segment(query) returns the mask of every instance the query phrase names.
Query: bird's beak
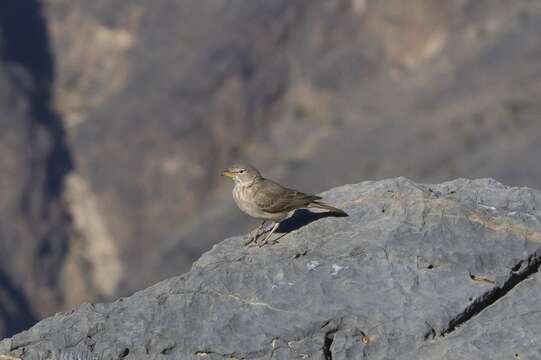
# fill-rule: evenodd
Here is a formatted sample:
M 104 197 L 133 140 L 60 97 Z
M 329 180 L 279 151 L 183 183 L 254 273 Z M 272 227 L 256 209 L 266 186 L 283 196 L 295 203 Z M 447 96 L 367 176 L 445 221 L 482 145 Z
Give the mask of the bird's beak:
M 231 172 L 227 170 L 226 170 L 222 172 L 221 175 L 227 177 L 232 178 L 234 177 L 234 173 Z

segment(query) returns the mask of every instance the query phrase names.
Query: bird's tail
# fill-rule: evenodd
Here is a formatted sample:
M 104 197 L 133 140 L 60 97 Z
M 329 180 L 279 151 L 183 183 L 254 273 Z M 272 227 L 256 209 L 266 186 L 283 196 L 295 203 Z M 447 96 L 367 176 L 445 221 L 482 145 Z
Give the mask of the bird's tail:
M 346 212 L 342 210 L 319 201 L 312 201 L 309 205 L 309 207 L 312 207 L 327 210 L 341 216 L 349 216 Z

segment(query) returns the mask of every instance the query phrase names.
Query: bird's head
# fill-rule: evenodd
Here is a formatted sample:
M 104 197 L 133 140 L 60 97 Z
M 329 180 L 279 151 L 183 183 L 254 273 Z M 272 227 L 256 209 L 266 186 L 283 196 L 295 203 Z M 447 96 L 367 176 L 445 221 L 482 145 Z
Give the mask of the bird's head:
M 231 166 L 226 170 L 222 172 L 222 176 L 225 176 L 230 178 L 237 184 L 243 185 L 251 183 L 258 178 L 261 178 L 261 175 L 257 169 L 250 165 L 246 164 L 242 164 L 238 163 L 240 164 L 235 164 Z

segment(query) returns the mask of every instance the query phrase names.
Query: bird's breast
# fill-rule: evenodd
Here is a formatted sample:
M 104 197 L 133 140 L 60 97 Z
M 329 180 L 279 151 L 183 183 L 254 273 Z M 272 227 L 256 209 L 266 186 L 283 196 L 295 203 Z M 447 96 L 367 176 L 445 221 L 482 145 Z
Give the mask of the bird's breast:
M 254 195 L 252 190 L 250 186 L 242 186 L 238 185 L 233 188 L 233 198 L 240 210 L 252 217 L 263 219 L 272 220 L 276 217 L 277 219 L 283 217 L 279 214 L 271 214 L 266 212 L 262 210 L 255 204 Z
M 249 188 L 248 187 L 236 185 L 233 189 L 233 197 L 238 207 L 244 212 L 252 216 L 253 216 L 255 205 L 250 197 L 248 192 Z

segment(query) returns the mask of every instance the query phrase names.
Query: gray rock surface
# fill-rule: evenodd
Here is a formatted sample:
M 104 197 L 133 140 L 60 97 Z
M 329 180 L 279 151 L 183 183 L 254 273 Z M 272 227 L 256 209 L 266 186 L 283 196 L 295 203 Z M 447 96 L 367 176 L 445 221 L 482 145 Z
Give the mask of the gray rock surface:
M 45 319 L 30 329 L 0 342 L 0 352 L 28 359 L 69 354 L 108 359 L 300 359 L 537 359 L 541 357 L 541 304 L 538 300 L 541 283 L 538 267 L 541 263 L 541 191 L 507 187 L 491 179 L 471 180 L 461 179 L 436 185 L 420 185 L 404 178 L 342 186 L 322 194 L 325 200 L 346 210 L 351 216 L 342 219 L 300 210 L 280 226 L 279 233 L 291 231 L 272 246 L 245 248 L 240 237 L 230 238 L 216 245 L 196 262 L 188 273 L 159 283 L 145 290 L 109 304 L 86 304 L 75 310 Z

